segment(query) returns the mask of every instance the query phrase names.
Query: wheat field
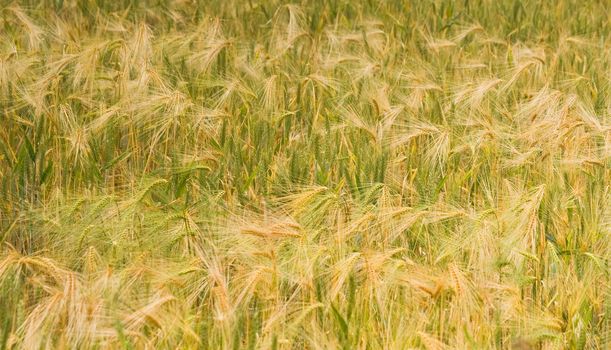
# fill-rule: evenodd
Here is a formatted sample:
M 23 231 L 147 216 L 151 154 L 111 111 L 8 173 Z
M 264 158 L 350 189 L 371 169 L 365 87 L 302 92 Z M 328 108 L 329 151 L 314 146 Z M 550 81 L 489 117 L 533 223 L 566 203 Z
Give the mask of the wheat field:
M 320 0 L 287 2 L 278 0 L 78 0 L 0 0 L 0 349 L 609 349 L 611 345 L 611 245 L 611 5 L 608 1 L 428 0 L 416 1 Z

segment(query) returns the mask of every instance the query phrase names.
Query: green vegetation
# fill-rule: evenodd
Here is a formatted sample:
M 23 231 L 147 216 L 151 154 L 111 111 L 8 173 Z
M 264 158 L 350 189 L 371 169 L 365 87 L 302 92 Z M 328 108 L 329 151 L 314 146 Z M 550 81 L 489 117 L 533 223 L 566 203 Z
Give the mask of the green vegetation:
M 611 14 L 608 1 L 507 1 L 503 0 L 419 1 L 318 0 L 287 3 L 278 0 L 122 1 L 83 0 L 0 1 L 0 349 L 608 349 L 611 344 L 611 282 L 609 274 L 611 216 Z

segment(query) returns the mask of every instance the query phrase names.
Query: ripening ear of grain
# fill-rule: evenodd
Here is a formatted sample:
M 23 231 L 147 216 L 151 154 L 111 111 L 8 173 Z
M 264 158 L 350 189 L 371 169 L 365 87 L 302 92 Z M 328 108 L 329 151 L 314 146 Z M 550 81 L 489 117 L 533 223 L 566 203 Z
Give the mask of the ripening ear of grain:
M 605 349 L 610 348 L 611 260 L 611 24 L 605 2 L 489 0 L 475 1 L 287 1 L 283 0 L 139 1 L 16 1 L 0 3 L 0 349 Z

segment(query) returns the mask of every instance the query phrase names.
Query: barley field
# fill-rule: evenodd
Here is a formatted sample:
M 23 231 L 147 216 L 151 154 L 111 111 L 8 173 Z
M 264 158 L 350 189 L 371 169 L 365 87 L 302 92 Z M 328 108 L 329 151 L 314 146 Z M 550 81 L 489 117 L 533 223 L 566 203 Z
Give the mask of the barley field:
M 0 349 L 609 349 L 611 345 L 611 186 L 611 4 L 607 1 L 410 0 L 306 0 L 289 2 L 278 0 L 63 0 L 0 0 Z

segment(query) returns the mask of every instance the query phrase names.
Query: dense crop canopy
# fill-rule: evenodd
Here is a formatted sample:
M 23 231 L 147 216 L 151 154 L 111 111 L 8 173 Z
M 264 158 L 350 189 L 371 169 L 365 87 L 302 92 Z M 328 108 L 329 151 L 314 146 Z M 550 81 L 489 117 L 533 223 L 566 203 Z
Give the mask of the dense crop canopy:
M 114 0 L 0 0 L 0 349 L 500 349 L 608 349 L 611 345 L 611 282 L 609 274 L 611 215 L 611 20 L 608 1 L 431 0 L 415 1 L 320 0 L 287 2 L 276 0 Z

